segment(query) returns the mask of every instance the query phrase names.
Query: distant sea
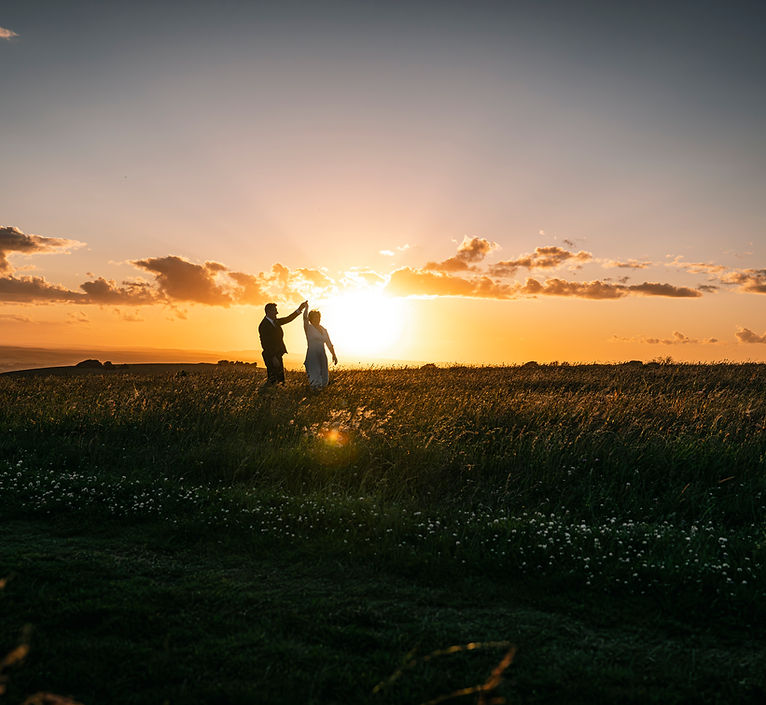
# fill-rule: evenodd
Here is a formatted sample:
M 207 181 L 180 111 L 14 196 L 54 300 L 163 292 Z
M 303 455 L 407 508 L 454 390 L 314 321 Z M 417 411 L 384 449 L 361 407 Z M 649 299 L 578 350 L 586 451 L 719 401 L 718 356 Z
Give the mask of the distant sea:
M 47 348 L 0 346 L 0 372 L 47 367 L 70 366 L 87 359 L 97 359 L 102 362 L 110 361 L 115 364 L 126 363 L 181 363 L 216 362 L 223 359 L 262 363 L 260 351 L 202 351 L 194 350 L 141 348 L 132 350 L 92 348 Z

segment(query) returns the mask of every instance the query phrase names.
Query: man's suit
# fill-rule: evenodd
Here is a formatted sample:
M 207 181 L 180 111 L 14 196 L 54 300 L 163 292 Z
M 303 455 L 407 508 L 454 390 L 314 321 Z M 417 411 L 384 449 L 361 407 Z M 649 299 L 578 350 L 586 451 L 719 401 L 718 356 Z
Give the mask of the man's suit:
M 268 383 L 284 382 L 284 370 L 282 356 L 288 352 L 283 341 L 284 336 L 281 326 L 294 320 L 302 312 L 300 308 L 288 316 L 271 320 L 265 316 L 258 327 L 262 350 L 262 354 L 266 367 Z

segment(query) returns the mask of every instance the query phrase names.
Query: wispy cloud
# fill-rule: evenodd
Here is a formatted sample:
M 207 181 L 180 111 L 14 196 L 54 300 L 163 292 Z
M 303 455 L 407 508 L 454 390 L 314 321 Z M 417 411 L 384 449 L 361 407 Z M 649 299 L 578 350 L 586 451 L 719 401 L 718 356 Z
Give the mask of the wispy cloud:
M 66 323 L 72 325 L 86 325 L 90 323 L 90 320 L 86 314 L 82 312 L 68 312 L 66 319 Z
M 718 274 L 727 270 L 729 268 L 724 265 L 708 262 L 684 262 L 682 256 L 677 256 L 671 261 L 665 263 L 665 266 L 680 269 L 695 274 Z
M 124 311 L 118 308 L 114 308 L 114 312 L 122 321 L 129 322 L 142 322 L 145 320 L 136 312 L 132 312 L 134 313 Z
M 14 38 L 19 36 L 17 33 L 9 29 L 0 26 L 0 39 L 4 39 L 6 40 Z
M 403 245 L 397 246 L 395 248 L 396 252 L 393 250 L 387 249 L 379 250 L 379 254 L 386 256 L 391 257 L 395 256 L 397 252 L 405 252 L 412 247 L 407 243 Z
M 650 344 L 675 345 L 696 344 L 715 344 L 720 341 L 716 338 L 712 337 L 704 339 L 691 338 L 680 331 L 674 331 L 671 338 L 645 337 L 647 336 L 635 337 L 613 336 L 611 340 L 619 342 L 636 342 Z
M 19 315 L 15 314 L 0 314 L 0 321 L 6 321 L 20 323 L 33 323 L 32 319 L 26 316 Z
M 748 328 L 740 327 L 735 334 L 739 342 L 744 343 L 766 343 L 766 333 L 759 335 Z
M 640 269 L 645 269 L 653 265 L 651 261 L 642 261 L 631 259 L 623 261 L 611 259 L 601 260 L 602 266 L 606 268 Z

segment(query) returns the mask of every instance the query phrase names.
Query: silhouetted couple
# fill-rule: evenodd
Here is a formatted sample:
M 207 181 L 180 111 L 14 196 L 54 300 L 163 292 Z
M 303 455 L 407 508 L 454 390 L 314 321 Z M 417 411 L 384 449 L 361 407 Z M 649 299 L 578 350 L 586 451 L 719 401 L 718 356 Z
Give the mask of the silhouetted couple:
M 308 311 L 308 302 L 304 300 L 295 311 L 286 317 L 279 318 L 276 303 L 268 303 L 265 307 L 265 316 L 258 327 L 264 361 L 267 373 L 267 384 L 284 383 L 283 355 L 287 353 L 283 338 L 282 326 L 292 321 L 302 312 L 307 343 L 307 351 L 304 363 L 310 385 L 316 389 L 324 387 L 329 383 L 329 373 L 325 345 L 330 350 L 334 364 L 337 364 L 337 358 L 331 341 L 325 328 L 320 325 L 321 315 L 317 310 Z

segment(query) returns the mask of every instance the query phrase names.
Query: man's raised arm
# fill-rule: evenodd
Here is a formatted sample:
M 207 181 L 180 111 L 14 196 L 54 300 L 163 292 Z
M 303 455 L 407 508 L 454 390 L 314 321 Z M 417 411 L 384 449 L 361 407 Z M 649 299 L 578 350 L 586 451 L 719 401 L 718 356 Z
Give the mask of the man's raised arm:
M 285 317 L 276 319 L 277 324 L 283 325 L 292 321 L 296 318 L 307 305 L 307 301 L 303 301 L 299 306 L 294 312 Z

